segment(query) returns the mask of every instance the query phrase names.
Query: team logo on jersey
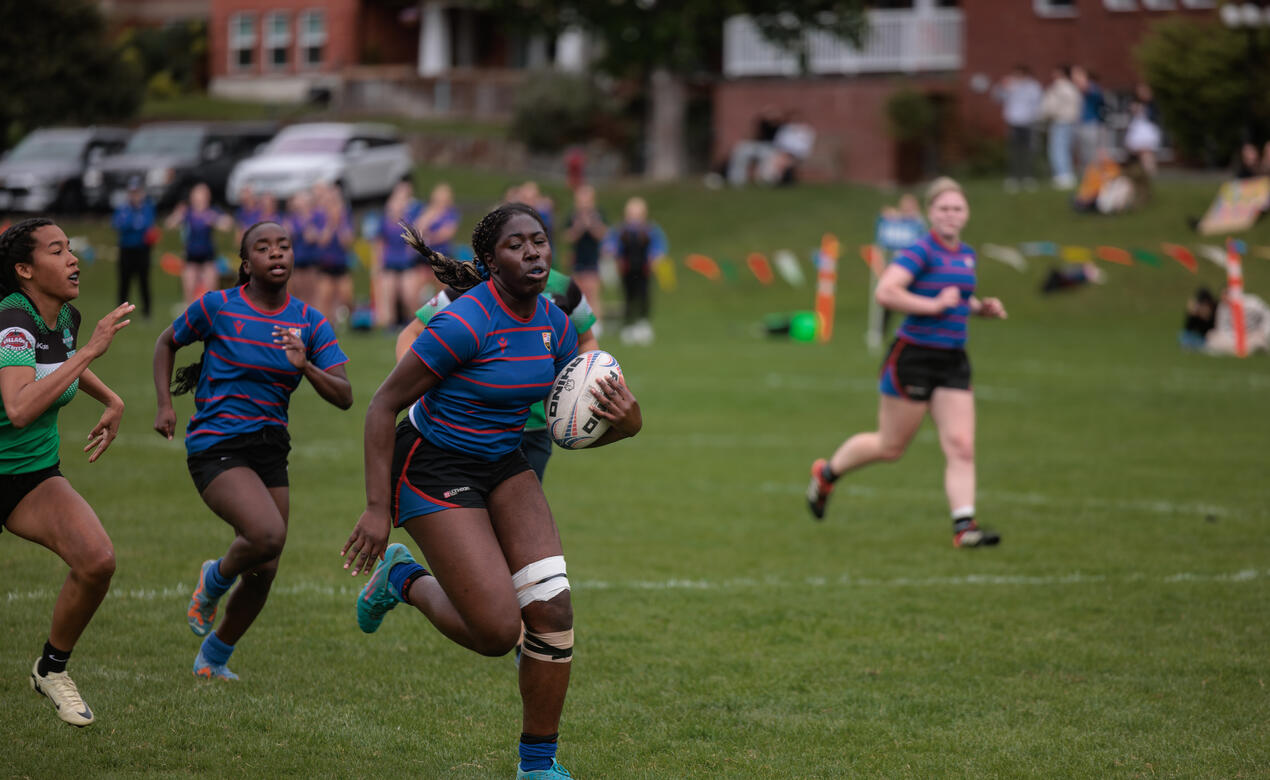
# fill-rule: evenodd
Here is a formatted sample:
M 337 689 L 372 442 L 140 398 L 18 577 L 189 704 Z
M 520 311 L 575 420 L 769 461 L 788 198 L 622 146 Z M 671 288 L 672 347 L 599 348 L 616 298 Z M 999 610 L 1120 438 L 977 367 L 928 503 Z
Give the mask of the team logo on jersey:
M 240 335 L 244 327 L 244 323 L 240 320 L 236 320 L 233 322 L 236 333 Z
M 542 334 L 543 341 L 545 350 L 550 353 L 551 350 L 551 333 L 545 330 Z
M 298 338 L 302 337 L 301 336 L 301 328 L 292 327 L 288 329 L 291 334 Z
M 73 349 L 74 339 L 68 327 L 63 329 L 63 343 L 67 350 Z
M 968 268 L 973 268 L 975 264 L 974 256 L 967 256 L 962 259 Z
M 19 350 L 30 350 L 35 348 L 35 340 L 31 333 L 20 327 L 11 327 L 0 332 L 0 348 Z
M 501 352 L 505 352 L 508 345 L 508 341 L 506 337 L 502 337 L 500 336 L 498 340 L 499 347 Z

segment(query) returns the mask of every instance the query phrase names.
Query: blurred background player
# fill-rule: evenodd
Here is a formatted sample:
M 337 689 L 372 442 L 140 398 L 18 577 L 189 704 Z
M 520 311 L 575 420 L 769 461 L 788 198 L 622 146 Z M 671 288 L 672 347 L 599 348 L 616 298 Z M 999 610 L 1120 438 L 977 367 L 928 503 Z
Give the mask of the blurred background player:
M 352 406 L 352 390 L 344 369 L 346 358 L 326 318 L 319 311 L 287 293 L 287 285 L 294 263 L 288 232 L 277 223 L 260 223 L 244 232 L 237 286 L 204 295 L 160 335 L 155 347 L 153 370 L 157 398 L 156 431 L 171 440 L 177 423 L 170 396 L 195 390 L 195 411 L 188 422 L 185 440 L 188 470 L 205 504 L 234 529 L 235 537 L 223 557 L 203 563 L 186 617 L 193 633 L 205 638 L 192 666 L 198 677 L 233 680 L 238 677 L 226 666 L 233 650 L 265 605 L 286 539 L 289 510 L 288 455 L 291 441 L 287 431 L 289 400 L 304 378 L 324 400 L 344 410 Z M 198 340 L 204 343 L 204 355 L 199 361 L 178 371 L 171 390 L 175 353 Z M 219 600 L 241 575 L 243 579 L 230 595 L 220 626 L 213 630 Z
M 339 188 L 328 182 L 322 182 L 314 187 L 314 229 L 311 233 L 318 263 L 316 306 L 336 323 L 345 322 L 352 310 L 354 292 L 349 257 L 354 238 L 350 210 Z
M 89 435 L 89 462 L 97 461 L 116 437 L 125 405 L 87 366 L 106 352 L 117 332 L 130 323 L 125 317 L 136 307 L 124 303 L 98 322 L 88 342 L 76 350 L 80 314 L 69 302 L 79 296 L 79 266 L 64 232 L 49 219 L 37 218 L 20 221 L 0 234 L 0 522 L 0 527 L 55 552 L 70 568 L 55 604 L 47 641 L 30 675 L 32 689 L 50 699 L 63 721 L 82 728 L 96 719 L 65 669 L 73 649 L 107 593 L 115 568 L 114 546 L 94 511 L 60 472 L 58 414 L 80 388 L 106 408 Z
M 314 301 L 317 291 L 318 265 L 317 247 L 314 242 L 318 236 L 312 191 L 300 190 L 289 199 L 286 212 L 281 222 L 291 240 L 294 259 L 293 271 L 289 286 L 290 292 L 299 299 L 308 302 Z
M 121 304 L 127 300 L 133 277 L 138 281 L 143 316 L 148 320 L 151 314 L 150 268 L 153 244 L 157 238 L 155 206 L 146 193 L 140 177 L 132 177 L 128 183 L 127 198 L 112 214 L 112 226 L 118 236 L 119 257 L 117 266 L 118 284 L 117 302 Z
M 205 293 L 219 287 L 219 276 L 216 265 L 215 230 L 228 231 L 233 229 L 233 219 L 211 206 L 211 191 L 205 183 L 199 182 L 191 188 L 187 201 L 181 202 L 165 221 L 165 226 L 169 229 L 180 228 L 184 237 L 185 261 L 182 271 L 182 285 L 184 300 L 188 305 Z
M 566 225 L 565 239 L 571 244 L 573 254 L 571 275 L 593 310 L 597 321 L 602 320 L 601 279 L 599 271 L 600 247 L 608 231 L 603 214 L 597 206 L 595 190 L 592 186 L 583 184 L 575 190 L 573 208 Z
M 425 240 L 437 251 L 447 256 L 455 256 L 453 241 L 461 221 L 461 213 L 454 202 L 453 191 L 449 184 L 443 182 L 436 184 L 431 192 L 427 206 L 420 218 L 420 231 Z M 427 289 L 429 295 L 438 289 L 431 266 L 414 252 L 420 279 L 420 290 Z M 410 303 L 407 312 L 420 305 L 420 297 L 416 296 Z
M 666 255 L 668 247 L 664 233 L 659 226 L 649 220 L 647 203 L 641 197 L 631 197 L 625 205 L 623 222 L 611 229 L 603 246 L 604 252 L 616 258 L 622 283 L 624 300 L 623 325 L 620 337 L 623 343 L 650 345 L 654 339 L 654 332 L 651 324 L 650 281 L 653 265 Z
M 408 181 L 402 181 L 395 186 L 386 203 L 374 241 L 374 251 L 376 271 L 375 318 L 377 327 L 386 328 L 401 324 L 419 304 L 420 291 L 417 253 L 407 245 L 403 237 L 401 223 L 413 225 L 418 229 L 423 207 L 413 196 L 413 185 Z
M 821 520 L 834 483 L 841 475 L 877 461 L 896 461 L 904 452 L 929 411 L 946 458 L 945 487 L 952 515 L 954 546 L 974 547 L 998 544 L 1000 536 L 975 524 L 974 404 L 969 360 L 965 352 L 968 315 L 1005 319 L 1005 309 L 997 298 L 975 298 L 975 252 L 959 238 L 969 216 L 968 201 L 957 182 L 942 177 L 931 184 L 926 197 L 931 234 L 899 254 L 880 279 L 876 295 L 881 305 L 907 314 L 881 370 L 878 430 L 849 437 L 828 460 L 819 458 L 813 463 L 807 497 L 813 515 Z
M 577 335 L 565 314 L 542 296 L 553 255 L 541 219 L 531 207 L 512 203 L 494 210 L 479 222 L 473 234 L 474 262 L 460 263 L 433 252 L 419 239 L 412 241 L 433 266 L 441 282 L 467 292 L 431 320 L 374 395 L 365 417 L 366 506 L 342 552 L 355 575 L 385 555 L 357 600 L 358 625 L 368 634 L 378 629 L 386 612 L 404 601 L 416 607 L 449 639 L 484 656 L 502 656 L 519 645 L 519 687 L 523 703 L 518 778 L 558 780 L 571 776 L 555 760 L 559 723 L 570 676 L 573 642 L 573 614 L 560 536 L 540 486 L 518 446 L 529 405 L 545 397 L 557 373 L 577 354 Z M 639 406 L 622 382 L 604 379 L 597 410 L 612 426 L 592 447 L 635 435 L 642 425 Z M 385 546 L 392 526 L 406 527 L 432 567 L 431 572 L 414 562 L 404 545 Z M 393 432 L 397 415 L 409 406 L 409 415 Z
M 919 241 L 928 231 L 917 198 L 911 194 L 905 193 L 899 200 L 897 207 L 883 207 L 875 224 L 875 242 L 884 253 L 884 262 L 888 262 L 900 251 Z M 866 344 L 871 351 L 880 350 L 888 328 L 891 311 L 877 303 L 875 293 L 879 275 L 870 277 L 868 320 Z

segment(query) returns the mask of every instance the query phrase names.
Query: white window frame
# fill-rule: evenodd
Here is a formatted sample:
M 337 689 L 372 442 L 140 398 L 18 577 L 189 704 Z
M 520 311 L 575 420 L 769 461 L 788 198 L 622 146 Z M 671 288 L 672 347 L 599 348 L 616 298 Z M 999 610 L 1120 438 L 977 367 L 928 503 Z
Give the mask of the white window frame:
M 267 69 L 277 71 L 287 70 L 291 64 L 291 21 L 290 14 L 285 11 L 271 11 L 265 14 L 262 37 L 263 41 L 262 62 Z M 276 49 L 281 49 L 287 54 L 288 60 L 281 64 L 274 63 L 273 54 Z M 283 30 L 279 32 L 275 30 L 275 24 L 277 19 L 282 19 L 284 23 Z
M 297 18 L 297 68 L 310 70 L 319 69 L 326 63 L 329 53 L 329 36 L 327 19 L 325 10 L 320 8 L 310 8 L 301 11 Z M 307 60 L 307 49 L 318 46 L 322 47 L 323 53 L 322 59 L 315 63 Z M 310 18 L 321 18 L 321 32 L 315 33 L 310 31 Z
M 1104 8 L 1111 12 L 1128 12 L 1137 11 L 1138 9 L 1136 0 L 1103 0 Z
M 257 14 L 253 12 L 236 12 L 230 16 L 229 23 L 228 51 L 230 72 L 242 72 L 254 70 L 257 64 L 254 58 L 257 40 Z M 252 64 L 246 65 L 240 64 L 238 54 L 244 50 L 251 52 L 253 56 Z M 250 21 L 250 32 L 245 34 L 240 29 L 244 20 Z
M 1054 5 L 1053 0 L 1033 0 L 1034 11 L 1039 16 L 1045 18 L 1073 18 L 1077 16 L 1077 11 L 1075 1 L 1069 6 L 1058 6 Z
M 1155 11 L 1172 10 L 1176 10 L 1178 6 L 1176 0 L 1141 0 L 1142 4 L 1146 10 Z
M 1216 0 L 1182 0 L 1182 5 L 1188 9 L 1211 9 L 1216 8 L 1217 4 Z

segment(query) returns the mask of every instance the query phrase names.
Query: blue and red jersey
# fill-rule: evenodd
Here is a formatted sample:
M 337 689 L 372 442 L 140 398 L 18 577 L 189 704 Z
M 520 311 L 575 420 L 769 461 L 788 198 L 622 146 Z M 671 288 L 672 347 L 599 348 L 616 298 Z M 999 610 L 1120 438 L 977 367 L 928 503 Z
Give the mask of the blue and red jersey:
M 189 306 L 173 325 L 173 341 L 178 347 L 204 341 L 203 365 L 195 395 L 195 412 L 187 424 L 186 449 L 193 455 L 228 437 L 248 433 L 270 425 L 287 426 L 289 398 L 302 379 L 302 373 L 290 364 L 282 347 L 274 343 L 273 327 L 295 329 L 306 346 L 308 360 L 324 372 L 348 361 L 327 319 L 311 306 L 289 295 L 286 304 L 274 312 L 260 309 L 246 297 L 241 287 L 209 292 Z
M 961 303 L 937 316 L 908 315 L 897 332 L 897 337 L 914 344 L 941 349 L 963 349 L 967 339 L 967 320 L 970 313 L 969 302 L 975 291 L 976 281 L 976 257 L 973 249 L 964 243 L 959 243 L 954 249 L 944 245 L 932 232 L 911 246 L 899 252 L 893 262 L 913 274 L 913 280 L 908 287 L 910 293 L 934 299 L 942 289 L 953 285 L 961 290 Z
M 413 353 L 442 381 L 410 407 L 409 419 L 422 436 L 436 446 L 493 461 L 518 448 L 531 404 L 546 397 L 557 374 L 577 353 L 577 334 L 565 312 L 540 295 L 533 316 L 523 320 L 507 308 L 491 281 L 475 287 L 431 319 L 412 347 Z

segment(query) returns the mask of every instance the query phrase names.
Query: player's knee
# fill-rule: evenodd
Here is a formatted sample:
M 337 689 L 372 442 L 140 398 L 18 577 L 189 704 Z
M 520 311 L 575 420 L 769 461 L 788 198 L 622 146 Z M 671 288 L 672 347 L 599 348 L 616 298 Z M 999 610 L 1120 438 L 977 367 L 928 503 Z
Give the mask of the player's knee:
M 113 547 L 108 544 L 102 547 L 95 548 L 82 558 L 80 562 L 71 569 L 76 576 L 88 585 L 95 587 L 107 587 L 116 569 L 116 560 Z
M 279 561 L 277 557 L 253 568 L 244 573 L 242 580 L 245 585 L 258 589 L 268 590 L 277 575 Z
M 525 606 L 521 612 L 526 631 L 541 632 L 556 632 L 570 630 L 573 626 L 573 613 L 569 591 L 565 591 L 546 602 L 534 602 Z
M 518 614 L 510 614 L 498 620 L 475 628 L 471 631 L 474 650 L 483 655 L 493 657 L 501 657 L 511 651 L 521 639 L 521 623 Z
M 552 556 L 529 565 L 515 574 L 513 578 L 524 624 L 524 636 L 521 643 L 522 656 L 536 660 L 554 663 L 567 663 L 572 660 L 573 637 L 573 614 L 565 563 L 563 556 Z
M 974 441 L 971 435 L 952 435 L 944 438 L 943 447 L 947 458 L 951 460 L 970 461 L 974 459 Z
M 285 545 L 286 537 L 286 527 L 280 524 L 254 529 L 251 533 L 243 535 L 251 545 L 257 559 L 263 561 L 272 561 L 281 555 Z
M 904 454 L 906 450 L 906 443 L 886 441 L 884 439 L 879 446 L 879 456 L 881 460 L 888 462 L 893 462 L 899 460 Z

